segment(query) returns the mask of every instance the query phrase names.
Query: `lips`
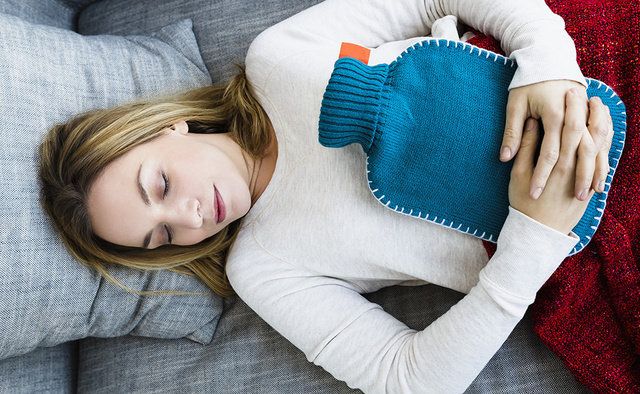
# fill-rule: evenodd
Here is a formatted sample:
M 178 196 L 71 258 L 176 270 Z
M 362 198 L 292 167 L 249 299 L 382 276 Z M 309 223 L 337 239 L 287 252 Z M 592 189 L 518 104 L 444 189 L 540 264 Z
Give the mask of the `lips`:
M 222 198 L 217 190 L 214 185 L 215 199 L 214 207 L 216 214 L 216 223 L 220 223 L 223 222 L 226 216 L 226 212 L 224 202 Z

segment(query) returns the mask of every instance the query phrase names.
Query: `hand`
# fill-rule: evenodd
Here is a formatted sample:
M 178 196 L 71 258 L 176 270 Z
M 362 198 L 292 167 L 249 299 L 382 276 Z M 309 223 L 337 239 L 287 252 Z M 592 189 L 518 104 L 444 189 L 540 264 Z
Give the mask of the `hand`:
M 537 200 L 532 198 L 529 193 L 529 186 L 534 173 L 534 167 L 536 159 L 536 150 L 539 145 L 540 136 L 539 123 L 536 119 L 528 118 L 525 124 L 525 128 L 519 152 L 516 157 L 511 172 L 511 177 L 509 185 L 509 201 L 511 206 L 540 223 L 566 234 L 577 224 L 583 215 L 595 191 L 590 191 L 587 198 L 583 201 L 574 198 L 573 190 L 577 158 L 575 153 L 561 156 L 556 165 L 552 167 L 548 179 L 547 186 Z M 582 111 L 567 111 L 567 118 L 565 122 L 565 130 L 572 125 L 585 121 Z M 577 95 L 567 95 L 567 107 L 580 106 L 582 98 Z
M 530 183 L 530 196 L 535 200 L 545 188 L 554 165 L 562 160 L 570 162 L 570 156 L 578 155 L 574 193 L 579 200 L 584 201 L 588 196 L 590 188 L 599 192 L 604 192 L 604 183 L 609 172 L 608 155 L 613 135 L 613 127 L 608 107 L 596 96 L 587 102 L 585 87 L 577 82 L 566 80 L 552 80 L 512 89 L 509 93 L 505 129 L 501 151 L 506 147 L 510 148 L 511 154 L 505 157 L 501 154 L 500 161 L 508 161 L 518 153 L 524 123 L 527 118 L 542 119 L 544 134 L 539 157 Z M 571 106 L 567 105 L 565 113 L 565 97 L 573 87 L 578 89 L 578 100 L 573 100 Z M 568 118 L 573 118 L 574 122 L 568 122 Z M 587 112 L 589 119 L 586 123 Z

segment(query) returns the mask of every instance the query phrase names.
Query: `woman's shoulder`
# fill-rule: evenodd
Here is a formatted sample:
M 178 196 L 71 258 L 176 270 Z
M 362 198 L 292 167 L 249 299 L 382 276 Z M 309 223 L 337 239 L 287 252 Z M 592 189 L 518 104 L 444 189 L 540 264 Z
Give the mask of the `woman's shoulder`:
M 241 229 L 236 238 L 233 244 L 228 251 L 225 265 L 225 269 L 228 275 L 232 273 L 238 275 L 247 270 L 256 270 L 256 266 L 265 273 L 271 269 L 281 264 L 280 260 L 276 258 L 258 243 L 253 233 L 256 223 L 252 222 Z
M 265 85 L 276 76 L 277 84 L 292 77 L 301 76 L 313 76 L 322 71 L 331 71 L 339 50 L 340 42 L 328 40 L 313 34 L 304 34 L 304 30 L 296 24 L 291 24 L 286 20 L 263 31 L 254 38 L 249 47 L 245 59 L 248 77 L 254 84 Z
M 225 264 L 225 272 L 230 284 L 239 295 L 244 299 L 253 295 L 268 293 L 277 293 L 281 291 L 284 283 L 288 283 L 293 280 L 297 283 L 306 282 L 305 279 L 311 279 L 319 275 L 300 265 L 291 264 L 271 251 L 266 250 L 257 242 L 253 236 L 243 237 L 239 235 L 229 251 Z

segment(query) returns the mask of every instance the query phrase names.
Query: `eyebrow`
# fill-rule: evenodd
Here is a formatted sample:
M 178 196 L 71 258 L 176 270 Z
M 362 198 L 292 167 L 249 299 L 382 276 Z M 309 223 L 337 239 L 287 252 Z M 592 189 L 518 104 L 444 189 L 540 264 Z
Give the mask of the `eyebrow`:
M 142 184 L 140 179 L 142 163 L 141 163 L 138 171 L 137 178 L 137 186 L 141 197 L 144 202 L 147 206 L 150 206 L 150 200 L 148 195 Z M 142 248 L 147 249 L 152 236 L 153 229 L 147 233 L 142 244 Z

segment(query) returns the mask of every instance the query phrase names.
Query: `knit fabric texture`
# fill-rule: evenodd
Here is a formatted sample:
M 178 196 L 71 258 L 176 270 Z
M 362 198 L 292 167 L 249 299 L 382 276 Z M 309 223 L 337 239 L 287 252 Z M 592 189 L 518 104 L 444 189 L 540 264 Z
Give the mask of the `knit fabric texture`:
M 534 331 L 543 343 L 559 357 L 577 380 L 595 393 L 640 393 L 640 290 L 640 178 L 640 66 L 640 3 L 636 0 L 618 0 L 614 2 L 604 2 L 597 0 L 545 0 L 550 9 L 564 19 L 567 31 L 574 40 L 578 63 L 583 73 L 594 77 L 608 84 L 618 93 L 626 105 L 628 122 L 624 152 L 618 164 L 615 181 L 608 193 L 608 207 L 602 218 L 598 231 L 584 252 L 566 259 L 538 292 L 535 302 L 530 306 Z M 472 44 L 500 53 L 500 42 L 476 31 Z M 495 243 L 482 241 L 490 258 L 495 252 Z
M 448 227 L 495 243 L 508 214 L 508 189 L 513 160 L 503 164 L 498 158 L 504 131 L 509 86 L 517 66 L 514 60 L 470 44 L 442 39 L 427 39 L 407 49 L 393 63 L 370 66 L 354 58 L 344 57 L 337 60 L 324 94 L 319 120 L 319 142 L 326 147 L 336 148 L 359 142 L 367 156 L 367 178 L 372 194 L 382 205 L 397 212 Z M 569 255 L 577 253 L 587 245 L 596 231 L 605 208 L 608 191 L 624 146 L 626 130 L 626 113 L 624 104 L 612 89 L 600 81 L 588 78 L 587 96 L 599 96 L 610 110 L 614 128 L 614 138 L 609 154 L 610 171 L 607 177 L 604 192 L 593 195 L 583 216 L 573 231 L 580 239 Z

